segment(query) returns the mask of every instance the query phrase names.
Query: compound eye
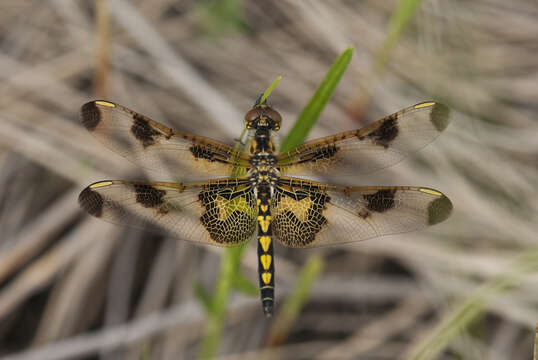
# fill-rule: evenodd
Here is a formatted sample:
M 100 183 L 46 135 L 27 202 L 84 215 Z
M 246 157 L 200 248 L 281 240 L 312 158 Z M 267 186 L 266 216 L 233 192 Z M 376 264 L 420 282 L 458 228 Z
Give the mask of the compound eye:
M 271 108 L 270 108 L 265 111 L 266 116 L 273 120 L 274 124 L 274 128 L 275 130 L 279 130 L 282 119 L 281 115 L 275 110 L 274 110 Z
M 245 116 L 245 123 L 247 127 L 247 128 L 251 128 L 253 126 L 253 122 L 260 116 L 260 113 L 258 109 L 255 108 L 248 111 Z

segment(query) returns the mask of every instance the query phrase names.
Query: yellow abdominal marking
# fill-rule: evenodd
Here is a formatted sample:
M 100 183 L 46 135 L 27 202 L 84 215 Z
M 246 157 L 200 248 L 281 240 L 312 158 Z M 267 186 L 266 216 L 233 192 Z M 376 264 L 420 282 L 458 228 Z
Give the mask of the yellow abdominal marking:
M 271 237 L 269 236 L 261 236 L 259 239 L 259 243 L 260 243 L 265 253 L 266 252 L 267 252 L 269 248 L 271 241 Z
M 269 284 L 271 280 L 271 273 L 267 272 L 263 272 L 265 273 L 262 273 L 261 278 L 262 276 L 262 280 L 265 284 Z
M 104 101 L 96 101 L 94 102 L 98 105 L 109 107 L 113 107 L 112 108 L 116 107 L 116 105 L 112 103 Z
M 259 223 L 261 228 L 264 233 L 268 231 L 271 220 L 271 216 L 258 216 L 258 223 Z
M 262 264 L 264 270 L 268 270 L 271 264 L 271 259 L 272 261 L 271 255 L 265 254 L 263 255 L 261 255 L 260 260 Z
M 435 102 L 428 102 L 420 104 L 414 106 L 414 109 L 418 109 L 431 106 L 435 105 Z
M 112 181 L 102 181 L 104 182 L 100 182 L 90 185 L 90 189 L 93 189 L 101 187 L 108 186 L 113 184 Z
M 261 205 L 261 207 L 260 207 L 262 211 L 263 212 L 267 212 L 268 208 L 268 205 Z
M 421 188 L 418 190 L 424 193 L 438 196 L 442 196 L 443 194 L 437 191 L 431 189 Z

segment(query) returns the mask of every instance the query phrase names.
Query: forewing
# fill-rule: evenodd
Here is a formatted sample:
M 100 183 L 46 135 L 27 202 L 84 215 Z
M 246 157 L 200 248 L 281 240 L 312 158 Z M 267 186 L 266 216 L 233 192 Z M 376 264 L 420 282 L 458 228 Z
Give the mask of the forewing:
M 346 132 L 308 142 L 278 156 L 277 166 L 286 174 L 312 176 L 328 174 L 345 175 L 367 173 L 396 164 L 409 154 L 418 150 L 430 143 L 449 125 L 449 108 L 442 104 L 431 102 L 425 102 L 402 110 L 361 129 Z
M 200 183 L 183 184 L 130 181 L 103 181 L 92 184 L 82 191 L 79 197 L 80 206 L 91 215 L 109 222 L 139 227 L 154 226 L 184 240 L 220 246 L 233 246 L 249 241 L 256 227 L 257 208 L 254 193 L 245 180 L 237 179 L 223 179 Z
M 340 187 L 291 178 L 281 178 L 272 201 L 272 226 L 273 232 L 281 243 L 289 247 L 315 247 L 354 242 L 380 236 L 420 230 L 443 221 L 451 214 L 452 204 L 446 196 L 436 190 L 416 187 Z
M 234 166 L 243 167 L 248 167 L 248 161 L 230 146 L 210 139 L 171 129 L 123 106 L 106 101 L 93 101 L 81 106 L 81 121 L 88 131 L 109 148 L 136 164 L 148 169 L 178 176 L 180 178 L 198 178 L 210 176 L 229 176 Z

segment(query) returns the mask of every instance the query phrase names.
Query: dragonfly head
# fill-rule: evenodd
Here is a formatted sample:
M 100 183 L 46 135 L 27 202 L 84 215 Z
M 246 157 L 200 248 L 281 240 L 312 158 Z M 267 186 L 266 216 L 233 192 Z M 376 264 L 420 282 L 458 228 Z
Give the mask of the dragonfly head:
M 265 104 L 256 104 L 245 116 L 245 125 L 247 129 L 267 129 L 275 131 L 279 130 L 282 119 L 280 114 L 275 110 Z

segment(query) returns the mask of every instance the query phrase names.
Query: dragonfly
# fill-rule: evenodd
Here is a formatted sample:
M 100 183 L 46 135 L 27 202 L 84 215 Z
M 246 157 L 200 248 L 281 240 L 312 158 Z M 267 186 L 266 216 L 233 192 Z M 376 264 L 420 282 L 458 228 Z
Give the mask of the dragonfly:
M 138 227 L 153 226 L 181 239 L 198 243 L 225 247 L 242 245 L 256 236 L 257 244 L 259 286 L 263 312 L 269 317 L 273 313 L 275 284 L 274 239 L 290 248 L 307 248 L 349 243 L 386 235 L 416 231 L 441 222 L 448 218 L 453 207 L 447 196 L 433 188 L 406 186 L 344 186 L 309 180 L 328 174 L 347 175 L 368 173 L 393 165 L 432 142 L 449 124 L 449 107 L 434 101 L 423 102 L 396 112 L 365 127 L 306 142 L 287 151 L 277 152 L 274 135 L 281 128 L 282 116 L 266 103 L 257 102 L 245 115 L 244 124 L 250 135 L 247 150 L 243 151 L 221 142 L 168 127 L 121 105 L 105 100 L 87 102 L 81 109 L 81 121 L 85 128 L 104 145 L 136 164 L 150 170 L 166 172 L 170 170 L 184 182 L 162 182 L 115 180 L 104 180 L 89 185 L 79 194 L 79 204 L 87 213 L 105 221 Z M 239 168 L 241 176 L 231 176 Z M 194 179 L 207 178 L 203 182 Z

